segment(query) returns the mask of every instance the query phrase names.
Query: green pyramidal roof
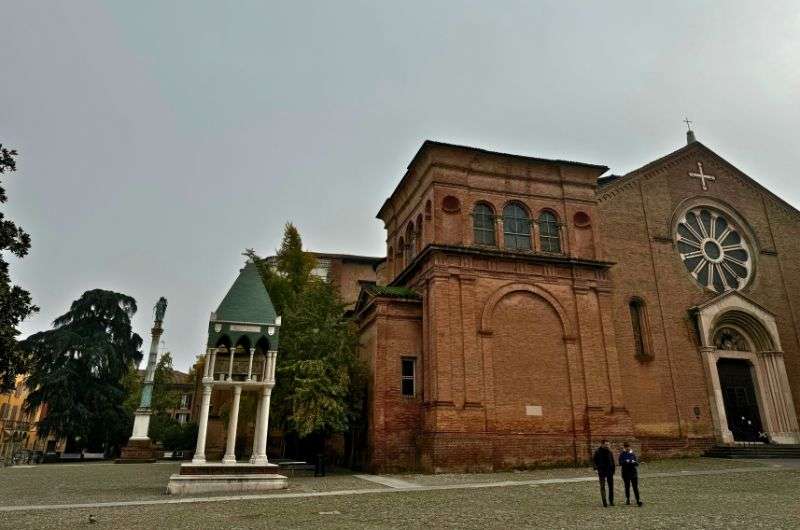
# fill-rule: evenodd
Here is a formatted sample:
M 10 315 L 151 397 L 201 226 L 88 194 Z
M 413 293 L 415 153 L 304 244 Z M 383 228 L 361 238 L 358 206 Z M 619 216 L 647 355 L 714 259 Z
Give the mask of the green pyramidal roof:
M 276 349 L 280 322 L 276 321 L 277 314 L 255 264 L 249 261 L 239 274 L 215 312 L 210 315 L 208 345 L 213 348 L 226 337 L 230 344 L 237 344 L 240 338 L 247 337 L 252 345 L 262 338 L 266 338 L 272 349 Z
M 256 265 L 249 261 L 244 267 L 215 312 L 214 320 L 232 322 L 262 324 L 273 324 L 277 315 L 269 295 L 262 281 Z

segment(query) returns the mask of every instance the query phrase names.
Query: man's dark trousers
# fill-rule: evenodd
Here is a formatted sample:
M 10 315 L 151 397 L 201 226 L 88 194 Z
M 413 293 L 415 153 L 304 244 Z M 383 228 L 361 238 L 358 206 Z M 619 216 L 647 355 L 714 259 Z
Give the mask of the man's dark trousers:
M 625 493 L 626 501 L 630 501 L 630 490 L 631 486 L 632 486 L 636 502 L 638 503 L 640 502 L 640 498 L 638 486 L 638 474 L 635 472 L 629 475 L 623 472 L 622 477 L 624 484 Z
M 600 472 L 598 473 L 600 484 L 601 495 L 603 506 L 606 506 L 610 503 L 612 506 L 614 504 L 614 500 L 613 481 L 614 476 L 613 472 L 611 473 L 606 473 Z M 606 495 L 606 482 L 608 486 L 608 501 Z

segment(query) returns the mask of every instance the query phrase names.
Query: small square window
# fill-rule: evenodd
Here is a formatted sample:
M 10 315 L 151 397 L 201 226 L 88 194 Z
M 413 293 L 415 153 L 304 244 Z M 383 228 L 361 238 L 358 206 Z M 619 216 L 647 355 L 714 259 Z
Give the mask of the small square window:
M 405 358 L 401 360 L 401 392 L 403 396 L 410 397 L 415 396 L 415 363 L 416 359 L 412 358 Z

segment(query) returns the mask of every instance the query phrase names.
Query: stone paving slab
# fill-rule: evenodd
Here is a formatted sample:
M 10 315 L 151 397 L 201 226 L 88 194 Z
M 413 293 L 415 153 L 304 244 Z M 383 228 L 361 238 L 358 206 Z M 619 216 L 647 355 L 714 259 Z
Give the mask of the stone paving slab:
M 424 486 L 398 481 L 387 480 L 383 477 L 369 476 L 384 481 L 380 483 L 391 488 L 322 491 L 308 492 L 194 497 L 171 497 L 164 499 L 90 503 L 21 505 L 13 506 L 0 506 L 0 512 L 11 512 L 84 508 L 102 508 L 156 505 L 201 503 L 275 499 L 288 499 L 299 498 L 380 494 L 392 492 L 495 488 L 525 486 L 534 486 L 583 482 L 596 482 L 598 477 L 591 475 L 567 478 L 555 478 L 532 480 L 498 481 L 478 483 L 446 484 L 431 486 Z M 752 467 L 741 468 L 708 470 L 685 470 L 641 475 L 642 479 L 651 478 L 721 475 L 736 473 L 755 473 L 774 472 L 784 468 Z
M 0 514 L 0 529 L 85 528 L 110 528 L 117 530 L 132 528 L 199 528 L 205 529 L 256 528 L 410 528 L 507 529 L 516 528 L 623 529 L 796 528 L 800 515 L 800 499 L 796 493 L 800 475 L 797 469 L 782 468 L 740 473 L 734 472 L 698 475 L 679 474 L 669 477 L 649 477 L 644 480 L 645 507 L 627 506 L 601 508 L 596 484 L 590 476 L 580 481 L 502 487 L 392 490 L 387 488 L 368 494 L 308 496 L 276 499 L 250 499 L 230 501 L 28 511 Z

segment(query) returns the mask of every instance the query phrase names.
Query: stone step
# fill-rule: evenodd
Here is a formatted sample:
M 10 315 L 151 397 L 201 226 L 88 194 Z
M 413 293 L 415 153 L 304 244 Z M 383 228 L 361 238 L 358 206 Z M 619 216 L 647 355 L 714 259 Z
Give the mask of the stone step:
M 720 458 L 790 458 L 796 458 L 800 459 L 800 445 L 755 445 L 733 446 L 718 446 L 713 447 L 705 453 L 705 456 Z

